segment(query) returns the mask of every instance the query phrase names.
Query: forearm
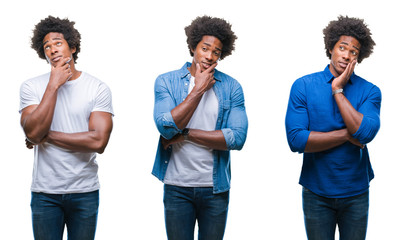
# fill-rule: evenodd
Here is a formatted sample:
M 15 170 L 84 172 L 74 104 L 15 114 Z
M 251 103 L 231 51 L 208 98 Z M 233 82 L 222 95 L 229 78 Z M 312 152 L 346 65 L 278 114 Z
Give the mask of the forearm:
M 184 101 L 173 109 L 171 110 L 171 114 L 174 121 L 178 129 L 182 129 L 186 127 L 197 107 L 204 93 L 199 91 L 198 92 L 196 88 L 194 88 L 189 94 Z
M 344 94 L 340 93 L 334 95 L 335 100 L 337 104 L 342 117 L 345 124 L 350 134 L 352 134 L 356 133 L 360 126 L 363 119 L 363 114 L 354 109 L 354 108 L 345 96 Z
M 211 131 L 207 131 L 195 129 L 191 129 L 190 128 L 188 136 L 187 134 L 187 140 L 194 143 L 213 149 L 218 150 L 226 150 L 229 148 L 227 148 L 224 136 L 221 130 Z M 161 140 L 164 149 L 166 149 L 172 145 L 178 143 L 183 142 L 185 137 L 181 134 L 176 134 L 173 138 L 168 140 L 162 137 Z
M 38 143 L 45 137 L 49 130 L 53 119 L 54 111 L 57 99 L 57 89 L 48 86 L 39 105 L 29 106 L 24 109 L 21 114 L 21 125 L 28 139 L 34 143 Z
M 225 139 L 223 134 L 221 130 L 211 131 L 206 131 L 195 129 L 190 129 L 188 136 L 188 140 L 197 144 L 208 147 L 209 148 L 217 150 L 227 150 L 227 147 Z
M 340 129 L 342 130 L 338 130 L 327 132 L 319 132 L 311 131 L 308 138 L 304 152 L 319 152 L 331 149 L 332 148 L 336 147 L 344 143 L 349 140 L 349 134 L 347 130 L 348 129 Z
M 49 132 L 46 138 L 46 141 L 59 147 L 73 151 L 80 152 L 92 152 L 103 153 L 108 143 L 109 136 L 103 136 L 96 131 L 92 131 L 73 133 L 66 133 L 53 131 L 49 131 Z

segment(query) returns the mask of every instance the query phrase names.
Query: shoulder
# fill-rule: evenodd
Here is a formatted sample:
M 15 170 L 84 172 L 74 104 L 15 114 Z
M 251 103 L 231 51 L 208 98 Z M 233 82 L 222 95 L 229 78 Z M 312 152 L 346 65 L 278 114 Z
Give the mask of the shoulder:
M 47 83 L 49 80 L 50 76 L 50 72 L 43 74 L 26 80 L 21 84 L 23 85 L 25 84 L 30 85 L 47 84 Z
M 239 81 L 227 74 L 216 69 L 215 70 L 214 77 L 223 85 L 228 85 L 233 87 L 237 87 L 241 88 L 241 83 L 240 85 Z
M 295 81 L 295 83 L 298 82 L 307 83 L 311 83 L 315 81 L 318 81 L 325 78 L 325 72 L 323 71 L 318 71 L 320 72 L 316 72 L 309 74 L 305 75 L 299 78 Z
M 375 92 L 380 94 L 381 92 L 378 86 L 377 86 L 371 82 L 370 82 L 363 78 L 355 74 L 354 74 L 352 79 L 354 83 L 357 87 L 358 89 L 370 92 Z
M 314 87 L 326 81 L 327 81 L 326 78 L 325 73 L 322 71 L 318 72 L 317 72 L 305 75 L 295 80 L 292 85 L 292 91 L 295 90 L 304 90 L 308 87 Z
M 102 81 L 98 78 L 86 72 L 82 72 L 82 76 L 81 76 L 83 81 L 81 81 L 82 83 L 87 84 L 94 86 L 96 86 L 100 88 L 109 88 L 106 83 Z
M 370 87 L 375 87 L 373 86 L 378 87 L 376 86 L 371 82 L 360 76 L 355 74 L 352 75 L 354 76 L 352 76 L 355 83 L 363 86 Z
M 188 69 L 187 69 L 190 65 L 190 63 L 186 63 L 179 69 L 178 69 L 170 71 L 164 73 L 159 75 L 157 78 L 158 79 L 179 79 L 184 77 L 188 75 L 189 73 Z
M 215 72 L 214 74 L 215 78 L 217 78 L 219 80 L 224 81 L 222 80 L 236 82 L 238 81 L 229 75 L 216 69 L 215 68 Z
M 180 82 L 187 77 L 190 73 L 187 68 L 190 66 L 190 63 L 185 63 L 182 68 L 164 73 L 159 75 L 156 79 L 155 84 L 155 88 L 164 87 L 168 88 L 172 88 L 174 86 L 179 86 L 179 82 Z
M 47 86 L 49 79 L 50 75 L 50 71 L 49 73 L 43 74 L 26 80 L 22 83 L 20 87 L 20 91 L 21 93 L 32 92 L 36 92 L 38 93 L 44 90 Z

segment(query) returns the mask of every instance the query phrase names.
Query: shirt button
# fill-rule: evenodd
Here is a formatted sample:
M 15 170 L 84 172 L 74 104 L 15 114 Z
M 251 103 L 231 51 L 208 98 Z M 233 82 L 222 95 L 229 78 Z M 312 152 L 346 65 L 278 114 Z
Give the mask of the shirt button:
M 165 164 L 169 163 L 167 162 L 169 161 L 165 161 Z
M 189 83 L 185 83 L 185 86 L 189 85 L 187 84 Z

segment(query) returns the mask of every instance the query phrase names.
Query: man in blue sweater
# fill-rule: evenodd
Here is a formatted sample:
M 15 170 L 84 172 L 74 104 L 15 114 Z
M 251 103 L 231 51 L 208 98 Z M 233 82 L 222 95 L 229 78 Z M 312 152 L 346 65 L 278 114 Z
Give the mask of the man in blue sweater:
M 378 87 L 358 76 L 354 72 L 355 65 L 371 54 L 375 44 L 371 37 L 370 31 L 362 19 L 352 18 L 340 16 L 337 21 L 331 21 L 323 31 L 326 53 L 330 60 L 330 64 L 321 72 L 310 74 L 296 80 L 292 87 L 290 95 L 286 117 L 286 132 L 289 145 L 293 152 L 304 153 L 300 183 L 303 187 L 303 207 L 306 231 L 308 238 L 314 240 L 319 239 L 323 240 L 334 239 L 336 224 L 339 228 L 341 240 L 358 240 L 365 239 L 367 227 L 369 200 L 369 183 L 374 177 L 366 144 L 370 142 L 376 135 L 380 126 L 381 93 Z

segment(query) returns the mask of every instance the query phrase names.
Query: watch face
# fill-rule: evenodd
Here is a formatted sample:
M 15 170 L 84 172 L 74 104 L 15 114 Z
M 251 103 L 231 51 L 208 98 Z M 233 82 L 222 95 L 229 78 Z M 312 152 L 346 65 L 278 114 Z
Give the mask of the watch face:
M 182 131 L 182 135 L 185 136 L 187 136 L 189 132 L 189 129 L 188 128 L 184 128 Z

